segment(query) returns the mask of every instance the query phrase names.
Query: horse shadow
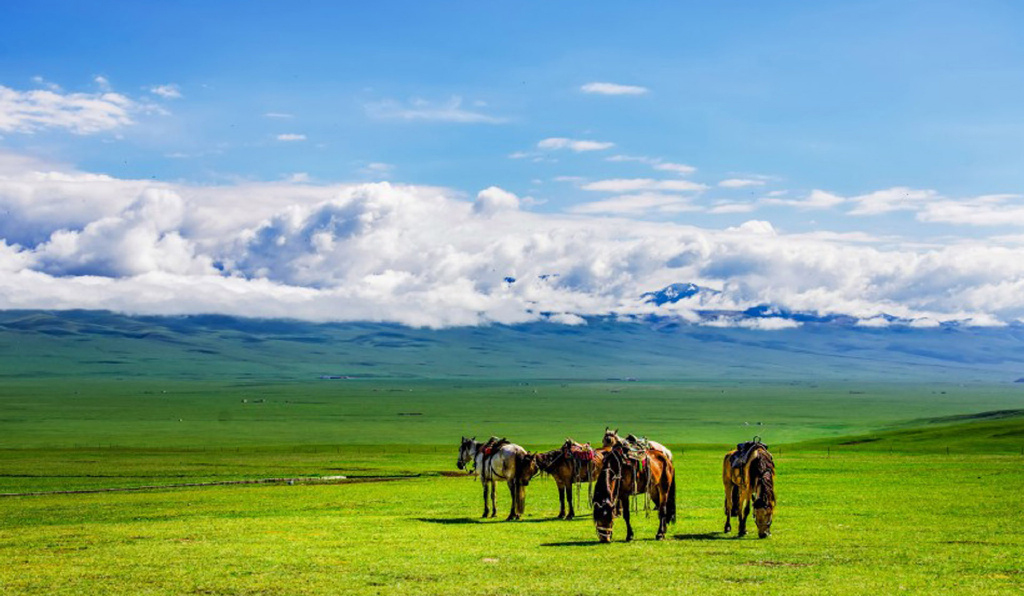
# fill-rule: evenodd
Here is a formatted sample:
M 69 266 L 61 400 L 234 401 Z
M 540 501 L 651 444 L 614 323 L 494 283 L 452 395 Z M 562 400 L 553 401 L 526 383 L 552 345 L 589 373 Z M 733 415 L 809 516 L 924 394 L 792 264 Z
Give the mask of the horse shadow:
M 579 541 L 553 542 L 540 544 L 541 547 L 563 547 L 586 546 L 598 546 L 602 544 L 594 538 L 593 540 Z
M 707 532 L 703 533 L 699 533 L 677 534 L 671 537 L 676 540 L 692 540 L 696 541 L 719 540 L 723 540 L 733 538 L 730 535 L 718 532 Z
M 475 524 L 486 523 L 479 519 L 466 517 L 459 518 L 415 518 L 421 522 L 448 525 Z

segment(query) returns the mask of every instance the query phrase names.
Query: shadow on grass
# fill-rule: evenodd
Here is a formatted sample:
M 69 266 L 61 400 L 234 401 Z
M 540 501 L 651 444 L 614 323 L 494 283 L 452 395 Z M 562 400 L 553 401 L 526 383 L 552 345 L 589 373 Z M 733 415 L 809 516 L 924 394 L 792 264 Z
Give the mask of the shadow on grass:
M 694 540 L 698 541 L 713 540 L 725 540 L 732 539 L 734 535 L 719 533 L 721 532 L 707 532 L 703 533 L 678 534 L 671 537 L 676 540 Z
M 508 521 L 501 517 L 483 519 L 485 518 L 458 517 L 460 518 L 415 518 L 421 522 L 448 525 L 477 524 L 498 523 L 503 522 L 512 524 L 533 523 L 550 523 L 569 521 L 581 521 L 585 519 L 578 517 L 573 520 L 560 520 L 553 517 L 533 518 L 529 518 L 512 521 Z
M 560 547 L 583 546 L 598 546 L 602 544 L 595 539 L 587 541 L 573 541 L 563 542 L 543 543 L 539 546 L 546 547 Z
M 471 524 L 487 523 L 484 520 L 475 518 L 462 517 L 460 518 L 417 518 L 417 521 L 429 523 L 448 525 Z

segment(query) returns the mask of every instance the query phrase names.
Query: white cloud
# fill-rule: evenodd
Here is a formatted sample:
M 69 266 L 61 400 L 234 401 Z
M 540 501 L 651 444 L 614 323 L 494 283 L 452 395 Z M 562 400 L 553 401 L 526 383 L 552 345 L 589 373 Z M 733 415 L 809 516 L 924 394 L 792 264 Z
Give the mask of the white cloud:
M 148 88 L 149 92 L 164 99 L 181 99 L 183 96 L 178 85 L 174 84 L 167 84 L 165 85 L 156 85 Z
M 859 233 L 787 234 L 763 219 L 722 230 L 675 223 L 606 217 L 689 210 L 689 197 L 647 190 L 608 199 L 601 208 L 582 206 L 570 214 L 527 212 L 517 207 L 527 201 L 497 187 L 483 189 L 471 202 L 446 189 L 385 184 L 325 185 L 286 182 L 199 186 L 118 179 L 0 153 L 0 287 L 0 308 L 101 308 L 151 314 L 222 313 L 249 316 L 283 316 L 314 320 L 369 320 L 435 326 L 538 320 L 545 311 L 566 324 L 591 315 L 641 315 L 656 312 L 639 295 L 675 282 L 692 282 L 719 290 L 672 306 L 673 313 L 692 321 L 695 309 L 728 311 L 769 303 L 788 310 L 848 314 L 872 321 L 885 314 L 929 324 L 954 319 L 989 325 L 1024 318 L 1024 245 L 967 240 L 936 247 L 880 241 Z M 1013 206 L 1017 198 L 979 198 L 981 206 Z M 789 325 L 781 320 L 742 324 L 725 318 L 719 324 Z
M 940 198 L 937 192 L 933 190 L 912 189 L 907 187 L 895 187 L 853 197 L 849 200 L 856 206 L 849 213 L 853 215 L 875 215 L 904 210 L 916 210 L 926 203 Z
M 463 123 L 477 123 L 498 124 L 507 122 L 507 119 L 486 114 L 464 108 L 462 97 L 454 96 L 444 103 L 436 103 L 421 99 L 415 99 L 407 103 L 402 103 L 392 100 L 385 100 L 366 104 L 365 108 L 368 114 L 374 118 L 413 121 L 429 121 Z
M 365 177 L 378 179 L 387 178 L 393 174 L 395 167 L 394 165 L 382 162 L 370 162 L 362 166 L 358 171 Z
M 723 214 L 746 213 L 751 212 L 757 209 L 758 205 L 752 202 L 747 203 L 725 202 L 720 202 L 708 209 L 708 213 L 715 214 Z
M 615 155 L 605 158 L 607 162 L 637 162 L 649 165 L 654 169 L 660 171 L 667 171 L 675 173 L 679 175 L 688 175 L 696 172 L 697 168 L 686 164 L 666 162 L 660 158 L 655 158 L 643 156 Z
M 473 206 L 474 213 L 486 215 L 493 215 L 501 211 L 519 209 L 520 201 L 518 197 L 512 193 L 495 186 L 492 186 L 479 192 L 476 200 Z
M 294 118 L 294 115 L 289 113 L 275 112 L 268 112 L 263 114 L 264 117 L 274 119 L 289 119 Z
M 766 182 L 760 179 L 745 179 L 733 178 L 720 181 L 718 184 L 719 187 L 730 188 L 744 188 L 754 186 L 763 186 Z
M 613 147 L 615 143 L 589 140 L 579 140 L 561 137 L 554 137 L 544 139 L 538 142 L 537 147 L 541 149 L 550 150 L 569 149 L 575 152 L 583 152 L 603 150 Z
M 698 207 L 693 205 L 689 197 L 651 192 L 617 196 L 608 199 L 580 204 L 569 209 L 572 213 L 587 214 L 643 215 L 654 214 L 671 214 L 702 210 Z
M 818 189 L 814 189 L 804 198 L 785 199 L 778 196 L 771 196 L 763 198 L 759 201 L 764 204 L 794 207 L 800 209 L 826 209 L 834 207 L 847 201 L 843 197 Z
M 307 140 L 306 134 L 286 133 L 276 135 L 276 140 L 284 142 L 292 142 L 303 141 Z
M 706 189 L 706 185 L 684 180 L 659 180 L 643 178 L 637 179 L 616 179 L 602 180 L 584 184 L 582 188 L 589 191 L 618 192 L 653 191 L 698 191 Z
M 592 82 L 583 85 L 580 90 L 586 93 L 591 94 L 614 95 L 641 95 L 649 92 L 648 88 L 640 86 L 624 85 L 605 82 Z
M 0 132 L 30 134 L 48 129 L 62 129 L 78 135 L 94 134 L 118 129 L 133 124 L 132 114 L 143 107 L 127 96 L 111 92 L 89 93 L 63 93 L 58 90 L 37 90 L 20 91 L 0 85 Z

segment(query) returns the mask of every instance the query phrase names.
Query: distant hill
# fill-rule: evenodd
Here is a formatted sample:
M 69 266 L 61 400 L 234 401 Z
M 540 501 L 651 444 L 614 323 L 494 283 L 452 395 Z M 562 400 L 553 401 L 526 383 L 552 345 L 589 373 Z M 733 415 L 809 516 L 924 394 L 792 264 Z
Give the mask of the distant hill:
M 631 323 L 596 317 L 577 327 L 545 322 L 508 326 L 465 327 L 433 330 L 374 323 L 316 323 L 207 315 L 170 317 L 132 316 L 100 311 L 0 311 L 0 377 L 102 376 L 243 379 L 295 379 L 334 376 L 395 378 L 602 379 L 675 380 L 812 380 L 973 381 L 1010 383 L 1024 375 L 1024 331 L 1020 328 L 865 328 L 810 321 L 795 329 L 767 331 L 689 325 L 677 319 L 655 317 Z

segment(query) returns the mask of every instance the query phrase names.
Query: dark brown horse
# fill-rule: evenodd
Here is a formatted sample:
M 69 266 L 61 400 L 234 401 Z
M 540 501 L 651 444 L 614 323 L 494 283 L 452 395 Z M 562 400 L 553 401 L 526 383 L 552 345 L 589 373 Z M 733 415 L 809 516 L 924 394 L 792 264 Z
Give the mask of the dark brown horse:
M 596 481 L 607 449 L 593 449 L 588 445 L 582 445 L 567 437 L 561 448 L 545 452 L 529 454 L 520 469 L 523 473 L 517 478 L 523 483 L 538 472 L 548 473 L 554 479 L 559 492 L 560 508 L 558 519 L 572 520 L 575 516 L 575 510 L 572 489 L 575 484 Z M 565 510 L 568 501 L 568 512 Z
M 739 517 L 738 537 L 746 535 L 746 522 L 753 502 L 756 523 L 759 537 L 764 538 L 770 536 L 776 499 L 774 485 L 775 465 L 767 446 L 757 441 L 738 445 L 738 449 L 726 453 L 723 463 L 723 482 L 725 490 L 725 511 L 726 519 L 723 532 L 728 533 L 731 529 L 731 517 Z
M 617 445 L 605 454 L 594 491 L 593 504 L 593 516 L 600 543 L 611 542 L 616 505 L 620 506 L 627 529 L 626 542 L 633 539 L 633 531 L 630 521 L 629 497 L 635 494 L 647 494 L 655 505 L 659 518 L 659 528 L 655 539 L 664 539 L 668 524 L 676 520 L 676 488 L 674 467 L 671 459 L 660 450 L 652 449 L 638 451 L 631 449 L 626 445 Z

